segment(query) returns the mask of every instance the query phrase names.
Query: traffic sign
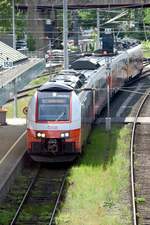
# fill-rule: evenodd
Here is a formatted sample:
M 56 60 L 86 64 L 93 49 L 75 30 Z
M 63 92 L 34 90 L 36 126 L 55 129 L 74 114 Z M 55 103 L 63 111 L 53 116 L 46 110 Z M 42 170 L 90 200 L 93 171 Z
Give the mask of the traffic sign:
M 13 66 L 13 62 L 8 60 L 7 60 L 3 62 L 3 68 L 12 68 Z

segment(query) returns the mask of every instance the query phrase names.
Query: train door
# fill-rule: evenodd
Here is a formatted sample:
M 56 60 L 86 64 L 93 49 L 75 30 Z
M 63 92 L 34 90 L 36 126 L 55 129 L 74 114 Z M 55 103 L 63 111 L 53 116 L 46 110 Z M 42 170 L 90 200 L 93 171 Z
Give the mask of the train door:
M 81 142 L 82 140 L 82 145 L 84 145 L 86 143 L 88 136 L 90 132 L 93 119 L 93 95 L 92 91 L 86 91 L 86 94 L 83 99 L 81 105 L 81 128 L 82 138 Z

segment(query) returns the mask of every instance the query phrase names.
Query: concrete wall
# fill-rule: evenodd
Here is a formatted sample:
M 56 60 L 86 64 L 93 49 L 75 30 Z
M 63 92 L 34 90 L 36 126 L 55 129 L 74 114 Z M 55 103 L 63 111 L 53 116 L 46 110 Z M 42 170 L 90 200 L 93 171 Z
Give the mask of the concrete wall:
M 14 92 L 17 91 L 17 92 L 25 87 L 28 83 L 39 75 L 43 72 L 45 68 L 45 64 L 44 60 L 41 60 L 40 62 L 35 65 L 31 68 L 27 70 L 11 81 L 6 85 L 0 88 L 0 97 L 1 95 L 0 102 L 0 106 L 4 105 L 8 100 L 14 96 Z M 15 89 L 14 87 L 15 84 Z

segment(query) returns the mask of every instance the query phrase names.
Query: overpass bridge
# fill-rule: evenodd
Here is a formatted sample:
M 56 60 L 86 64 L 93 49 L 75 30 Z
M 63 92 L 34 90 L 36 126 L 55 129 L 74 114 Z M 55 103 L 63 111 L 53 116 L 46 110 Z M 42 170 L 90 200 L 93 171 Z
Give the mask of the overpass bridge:
M 150 0 L 68 0 L 68 7 L 69 9 L 90 8 L 110 8 L 125 7 L 129 8 L 146 7 L 150 7 Z M 37 7 L 38 8 L 62 8 L 63 6 L 63 0 L 36 0 L 38 1 L 31 0 L 30 3 L 30 5 L 32 1 Z M 29 0 L 23 0 L 16 4 L 18 8 L 26 9 L 29 5 Z

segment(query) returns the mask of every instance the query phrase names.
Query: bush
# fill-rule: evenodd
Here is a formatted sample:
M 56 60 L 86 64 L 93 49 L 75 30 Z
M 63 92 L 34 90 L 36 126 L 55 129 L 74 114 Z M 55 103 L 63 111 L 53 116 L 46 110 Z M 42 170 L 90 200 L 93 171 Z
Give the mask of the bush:
M 35 38 L 34 40 L 33 36 L 30 35 L 27 40 L 27 44 L 29 51 L 35 51 L 36 47 L 35 49 Z
M 142 42 L 143 48 L 149 50 L 150 48 L 150 41 L 146 40 L 148 41 L 144 41 Z

